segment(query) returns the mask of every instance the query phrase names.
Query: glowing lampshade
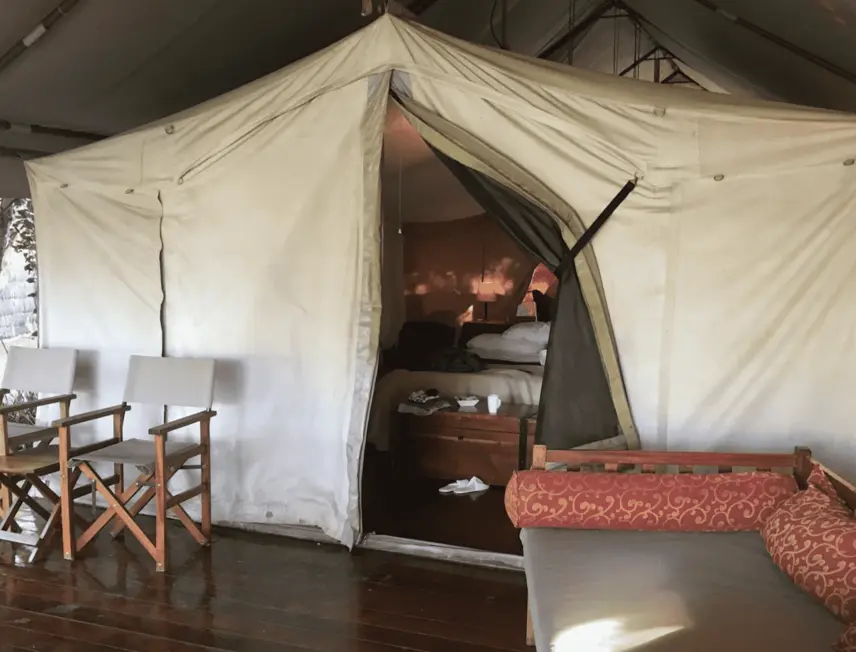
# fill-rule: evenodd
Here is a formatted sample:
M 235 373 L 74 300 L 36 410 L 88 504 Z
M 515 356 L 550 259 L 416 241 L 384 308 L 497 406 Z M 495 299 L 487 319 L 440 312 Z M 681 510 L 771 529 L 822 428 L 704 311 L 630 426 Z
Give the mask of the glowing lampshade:
M 476 300 L 485 303 L 496 302 L 498 293 L 497 291 L 496 284 L 490 280 L 486 280 L 479 282 L 476 294 Z

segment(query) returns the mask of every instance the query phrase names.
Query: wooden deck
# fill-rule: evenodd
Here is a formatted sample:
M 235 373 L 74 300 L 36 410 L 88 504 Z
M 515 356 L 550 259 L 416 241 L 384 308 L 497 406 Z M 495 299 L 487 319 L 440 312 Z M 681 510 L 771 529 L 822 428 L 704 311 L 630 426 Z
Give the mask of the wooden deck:
M 154 564 L 135 540 L 127 536 L 127 546 L 104 535 L 74 565 L 64 561 L 56 550 L 42 563 L 26 567 L 7 543 L 0 546 L 0 652 L 22 651 L 57 652 L 104 652 L 122 650 L 137 652 L 198 652 L 206 650 L 241 652 L 284 652 L 307 650 L 330 652 L 491 652 L 499 650 L 524 651 L 525 580 L 521 573 L 478 569 L 369 551 L 348 552 L 342 548 L 218 529 L 211 549 L 200 549 L 180 527 L 171 527 L 170 572 L 163 576 L 154 572 Z

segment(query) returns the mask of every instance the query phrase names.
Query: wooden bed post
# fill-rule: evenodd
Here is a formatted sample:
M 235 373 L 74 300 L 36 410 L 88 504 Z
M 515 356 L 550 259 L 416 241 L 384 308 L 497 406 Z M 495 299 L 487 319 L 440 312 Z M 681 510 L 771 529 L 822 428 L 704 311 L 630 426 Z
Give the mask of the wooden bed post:
M 532 470 L 546 470 L 547 454 L 547 448 L 543 445 L 535 445 L 533 449 Z
M 806 489 L 809 475 L 811 474 L 812 466 L 811 449 L 804 447 L 795 447 L 795 454 L 794 475 L 800 488 Z

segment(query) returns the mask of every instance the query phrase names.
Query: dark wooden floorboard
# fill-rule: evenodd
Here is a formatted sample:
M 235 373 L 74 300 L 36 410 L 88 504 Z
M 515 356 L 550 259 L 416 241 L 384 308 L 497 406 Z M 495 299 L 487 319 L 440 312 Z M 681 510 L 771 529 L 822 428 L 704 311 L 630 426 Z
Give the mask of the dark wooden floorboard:
M 448 483 L 444 481 L 415 477 L 408 478 L 406 486 L 398 489 L 401 481 L 396 479 L 389 454 L 381 452 L 369 445 L 366 451 L 363 473 L 363 515 L 366 531 L 429 542 L 515 555 L 522 555 L 522 545 L 518 532 L 511 523 L 505 511 L 503 487 L 492 487 L 483 493 L 458 496 L 438 493 L 439 488 Z
M 171 550 L 169 573 L 157 574 L 151 561 L 135 541 L 115 542 L 105 535 L 73 565 L 64 561 L 56 549 L 43 563 L 26 566 L 8 544 L 0 544 L 0 652 L 23 650 L 42 652 L 102 652 L 121 650 L 129 652 L 301 652 L 524 652 L 525 581 L 521 573 L 472 568 L 370 551 L 348 552 L 342 548 L 218 529 L 212 548 L 201 549 L 177 526 L 170 531 Z

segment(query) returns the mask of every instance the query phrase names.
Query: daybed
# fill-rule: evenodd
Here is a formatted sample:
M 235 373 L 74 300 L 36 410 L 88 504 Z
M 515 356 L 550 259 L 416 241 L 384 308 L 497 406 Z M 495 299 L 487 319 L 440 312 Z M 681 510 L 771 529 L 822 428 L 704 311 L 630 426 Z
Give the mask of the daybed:
M 513 523 L 521 528 L 529 602 L 526 641 L 540 652 L 591 652 L 635 650 L 650 652 L 764 652 L 816 652 L 832 650 L 846 626 L 819 601 L 801 589 L 774 563 L 754 523 L 765 523 L 780 505 L 804 487 L 813 462 L 804 448 L 791 455 L 736 454 L 621 451 L 550 451 L 536 445 L 532 471 L 515 475 L 507 489 L 506 506 Z M 627 493 L 627 486 L 645 484 L 651 486 L 665 481 L 671 489 L 640 499 Z M 854 508 L 856 491 L 835 477 L 834 490 Z M 546 471 L 547 466 L 563 465 L 557 470 Z

